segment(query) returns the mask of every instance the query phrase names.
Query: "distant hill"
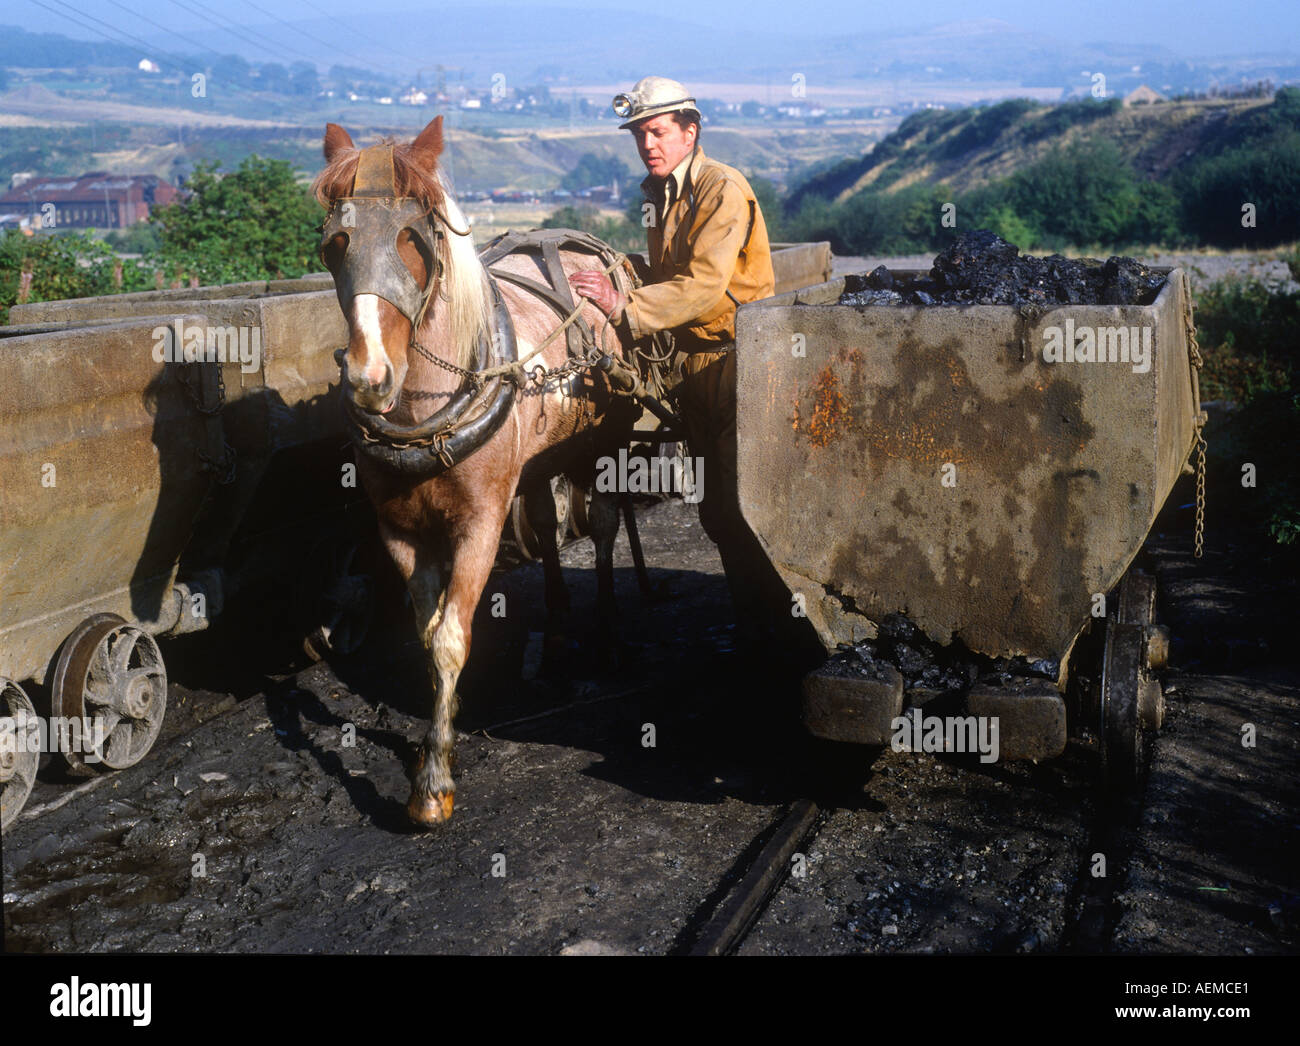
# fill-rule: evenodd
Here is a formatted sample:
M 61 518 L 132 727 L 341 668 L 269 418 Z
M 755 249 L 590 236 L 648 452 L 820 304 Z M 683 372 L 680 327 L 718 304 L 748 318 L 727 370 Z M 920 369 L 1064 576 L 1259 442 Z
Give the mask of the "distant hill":
M 811 196 L 838 202 L 867 187 L 886 192 L 896 191 L 918 183 L 943 183 L 968 190 L 1009 175 L 1046 156 L 1051 150 L 1080 139 L 1101 138 L 1114 143 L 1136 171 L 1149 180 L 1162 180 L 1189 157 L 1214 155 L 1249 138 L 1259 125 L 1258 114 L 1272 103 L 1270 98 L 1176 101 L 1125 108 L 1118 99 L 1074 101 L 1049 107 L 1026 100 L 1011 100 L 987 107 L 918 111 L 863 155 L 840 160 L 812 173 L 791 191 L 787 206 L 795 210 Z
M 1300 239 L 1300 88 L 1284 88 L 1273 97 L 1169 101 L 1125 107 L 1118 99 L 1076 101 L 1051 107 L 1016 99 L 985 107 L 915 112 L 866 153 L 824 164 L 792 186 L 784 211 L 802 237 L 828 236 L 844 253 L 908 253 L 941 245 L 957 228 L 938 222 L 941 207 L 954 202 L 964 221 L 991 227 L 1020 246 L 1164 244 L 1267 247 Z
M 19 68 L 53 68 L 75 66 L 135 66 L 142 57 L 138 48 L 106 41 L 102 42 L 75 40 L 56 33 L 34 33 L 18 26 L 0 24 L 0 67 Z
M 167 66 L 167 56 L 191 60 L 196 39 L 255 63 L 267 61 L 266 41 L 286 43 L 282 63 L 309 57 L 321 71 L 339 61 L 404 80 L 439 69 L 448 81 L 481 89 L 503 76 L 508 84 L 540 82 L 555 85 L 629 83 L 654 69 L 688 83 L 752 83 L 756 97 L 790 88 L 792 74 L 803 76 L 809 100 L 828 85 L 859 82 L 887 85 L 902 100 L 915 99 L 926 84 L 1007 84 L 1060 90 L 1063 97 L 1091 86 L 1085 70 L 1104 71 L 1111 91 L 1122 94 L 1145 81 L 1164 94 L 1259 79 L 1300 80 L 1300 53 L 1294 41 L 1270 40 L 1275 53 L 1190 59 L 1152 40 L 1089 42 L 1029 32 L 1007 21 L 983 18 L 938 24 L 921 30 L 848 32 L 813 6 L 801 12 L 798 34 L 756 30 L 743 18 L 724 31 L 695 23 L 689 8 L 658 8 L 611 20 L 580 8 L 501 6 L 490 4 L 426 5 L 382 14 L 360 7 L 352 15 L 300 18 L 278 23 L 232 14 L 221 18 L 240 32 L 161 34 L 144 24 L 132 25 L 132 35 L 158 51 L 151 56 Z M 86 42 L 5 25 L 0 28 L 0 65 L 14 68 L 136 65 L 144 52 L 124 44 Z M 667 59 L 647 43 L 670 40 L 673 46 Z M 311 41 L 338 41 L 332 49 Z

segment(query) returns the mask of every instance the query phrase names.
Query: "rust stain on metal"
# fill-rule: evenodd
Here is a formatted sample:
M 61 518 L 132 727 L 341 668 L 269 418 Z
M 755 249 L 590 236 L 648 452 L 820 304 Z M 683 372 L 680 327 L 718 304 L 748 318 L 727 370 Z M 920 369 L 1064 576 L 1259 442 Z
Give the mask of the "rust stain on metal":
M 811 391 L 811 415 L 805 427 L 801 427 L 801 418 L 797 402 L 793 417 L 793 427 L 796 432 L 802 432 L 813 447 L 823 448 L 843 435 L 842 428 L 849 419 L 850 414 L 848 402 L 840 391 L 839 380 L 831 366 L 827 365 L 820 374 Z

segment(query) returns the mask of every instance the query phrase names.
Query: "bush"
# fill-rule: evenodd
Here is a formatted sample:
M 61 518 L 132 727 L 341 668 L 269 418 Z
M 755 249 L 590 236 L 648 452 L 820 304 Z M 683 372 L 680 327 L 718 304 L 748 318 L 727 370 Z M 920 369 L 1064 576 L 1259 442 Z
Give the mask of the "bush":
M 1297 387 L 1300 328 L 1300 291 L 1287 288 L 1283 282 L 1253 279 L 1220 281 L 1201 294 L 1196 311 L 1198 338 L 1205 364 L 1200 377 L 1202 399 L 1230 399 L 1238 405 L 1217 437 L 1210 442 L 1211 476 L 1218 488 L 1236 492 L 1223 511 L 1239 514 L 1246 528 L 1295 554 L 1300 551 L 1300 465 L 1293 450 L 1300 430 L 1300 391 Z M 1241 496 L 1242 464 L 1254 464 L 1257 482 L 1249 497 Z
M 596 208 L 590 205 L 573 206 L 569 205 L 558 209 L 541 222 L 541 228 L 570 228 L 590 233 L 623 253 L 643 251 L 647 248 L 645 232 L 639 221 L 633 222 L 628 216 L 618 217 L 606 217 Z
M 1268 247 L 1300 239 L 1300 132 L 1289 128 L 1275 136 L 1236 147 L 1194 165 L 1174 180 L 1181 200 L 1184 226 L 1202 242 L 1225 247 L 1247 246 Z M 1255 227 L 1243 227 L 1243 205 L 1249 203 L 1255 206 Z
M 787 222 L 787 232 L 796 240 L 830 240 L 834 252 L 842 254 L 907 254 L 938 250 L 952 238 L 955 230 L 942 228 L 942 205 L 954 201 L 952 192 L 944 185 L 914 185 L 893 194 L 869 189 L 858 192 L 840 205 L 813 199 L 806 201 L 797 214 Z
M 1104 117 L 1118 112 L 1123 103 L 1117 98 L 1100 100 L 1089 97 L 1051 107 L 1040 117 L 1029 125 L 1026 135 L 1028 141 L 1038 141 L 1046 138 L 1057 137 L 1073 127 L 1086 125 Z
M 1178 242 L 1180 238 L 1177 201 L 1170 189 L 1159 183 L 1141 181 L 1113 144 L 1102 140 L 1088 140 L 1057 148 L 1033 165 L 970 194 L 963 202 L 977 225 L 995 228 L 1013 217 L 1021 235 L 1033 234 L 1038 245 L 1057 248 L 1069 245 L 1081 247 L 1098 245 L 1112 250 L 1135 244 Z
M 1038 103 L 1028 99 L 1011 99 L 986 108 L 966 111 L 972 114 L 965 126 L 939 148 L 938 155 L 945 159 L 959 158 L 968 152 L 990 146 L 1009 128 L 1018 122 L 1024 114 L 1038 108 Z
M 1300 341 L 1300 291 L 1286 289 L 1282 282 L 1250 278 L 1220 280 L 1201 293 L 1195 309 L 1198 337 L 1205 363 L 1201 376 L 1202 396 L 1207 399 L 1226 399 L 1242 404 L 1261 394 L 1294 389 Z
M 187 183 L 192 198 L 160 208 L 150 219 L 158 228 L 162 242 L 161 259 L 167 272 L 198 277 L 203 284 L 293 277 L 324 270 L 317 255 L 321 210 L 306 188 L 296 183 L 291 165 L 284 161 L 249 155 L 234 172 L 220 176 L 214 163 L 199 166 Z

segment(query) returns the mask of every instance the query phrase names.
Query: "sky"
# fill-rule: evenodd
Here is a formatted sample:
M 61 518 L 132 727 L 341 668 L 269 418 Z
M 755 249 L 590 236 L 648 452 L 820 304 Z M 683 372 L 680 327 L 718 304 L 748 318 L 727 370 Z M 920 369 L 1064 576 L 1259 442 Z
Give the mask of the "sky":
M 1133 0 L 1097 0 L 1065 4 L 1028 0 L 820 0 L 807 4 L 792 0 L 702 0 L 698 3 L 644 7 L 621 0 L 486 0 L 495 7 L 557 8 L 580 9 L 625 29 L 641 9 L 722 31 L 744 24 L 755 30 L 805 36 L 870 31 L 901 32 L 971 19 L 999 19 L 1020 29 L 1067 41 L 1159 44 L 1187 57 L 1225 57 L 1231 55 L 1300 51 L 1300 3 L 1295 0 L 1247 0 L 1239 5 L 1219 0 L 1180 0 L 1175 4 L 1144 3 Z M 97 39 L 97 33 L 52 12 L 73 9 L 93 27 L 92 17 L 114 25 L 131 26 L 138 35 L 154 36 L 158 30 L 146 20 L 221 50 L 220 35 L 200 12 L 205 8 L 230 24 L 259 26 L 339 15 L 377 17 L 386 11 L 418 11 L 423 19 L 436 19 L 438 9 L 476 7 L 474 0 L 453 4 L 415 0 L 217 0 L 41 0 L 45 8 L 29 0 L 6 0 L 1 23 L 19 19 L 27 30 L 56 32 L 80 39 Z M 310 51 L 308 38 L 290 35 Z M 171 46 L 178 51 L 186 48 L 178 37 Z

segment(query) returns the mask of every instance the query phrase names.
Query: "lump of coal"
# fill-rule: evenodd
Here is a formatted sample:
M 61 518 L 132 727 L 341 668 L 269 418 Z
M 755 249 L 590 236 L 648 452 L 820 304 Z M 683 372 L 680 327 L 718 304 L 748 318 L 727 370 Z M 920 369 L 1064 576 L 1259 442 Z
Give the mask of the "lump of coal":
M 1112 257 L 1104 262 L 1093 258 L 1070 259 L 1057 254 L 1042 258 L 1020 255 L 1018 248 L 988 230 L 979 230 L 963 234 L 935 258 L 928 279 L 910 284 L 895 282 L 882 265 L 863 279 L 868 288 L 883 287 L 883 273 L 889 277 L 891 288 L 908 304 L 973 304 L 1050 306 L 1066 304 L 1147 305 L 1154 301 L 1165 279 L 1130 257 Z M 882 292 L 865 290 L 846 294 L 840 299 L 843 304 L 898 304 L 894 300 L 867 296 Z
M 839 300 L 839 304 L 852 305 L 900 305 L 906 303 L 903 295 L 891 290 L 865 290 L 854 292 L 849 292 L 842 295 Z
M 933 662 L 928 659 L 917 648 L 905 643 L 895 643 L 893 651 L 893 659 L 906 680 L 911 681 L 922 677 L 927 668 L 932 666 Z
M 905 615 L 898 613 L 892 613 L 885 616 L 879 627 L 879 635 L 888 640 L 904 641 L 916 638 L 920 631 Z
M 935 257 L 931 273 L 933 278 L 951 290 L 960 290 L 977 286 L 980 278 L 994 273 L 1013 271 L 1018 260 L 1019 249 L 987 229 L 963 234 L 951 245 Z
M 869 273 L 866 278 L 867 286 L 873 289 L 882 290 L 894 290 L 894 281 L 892 273 L 882 264 Z
M 1024 657 L 992 658 L 970 651 L 959 640 L 945 646 L 934 642 L 903 613 L 890 613 L 879 622 L 877 639 L 841 649 L 828 660 L 825 667 L 832 674 L 880 679 L 884 665 L 892 665 L 903 677 L 909 692 L 918 689 L 937 695 L 963 691 L 978 681 L 1007 688 L 1034 676 L 1056 681 L 1060 667 L 1057 662 L 1047 659 L 1031 660 Z

